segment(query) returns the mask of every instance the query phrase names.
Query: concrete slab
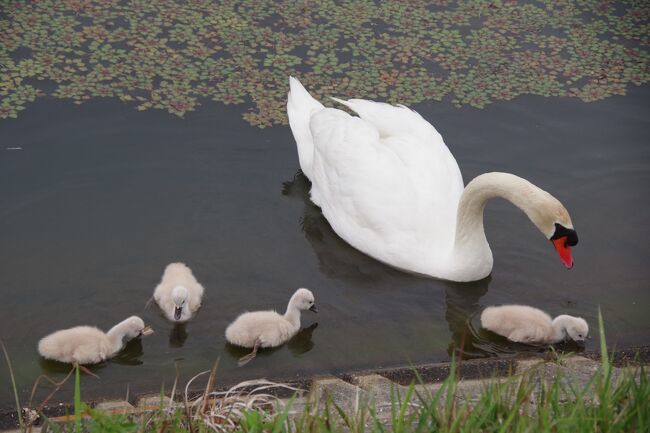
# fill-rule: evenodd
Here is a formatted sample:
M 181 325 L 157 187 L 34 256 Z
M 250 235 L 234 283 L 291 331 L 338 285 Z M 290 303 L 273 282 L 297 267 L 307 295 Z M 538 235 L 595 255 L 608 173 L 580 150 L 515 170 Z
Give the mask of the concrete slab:
M 162 404 L 162 408 L 166 408 L 173 403 L 172 399 L 166 396 L 160 396 L 160 394 L 151 394 L 149 395 L 144 395 L 139 397 L 136 405 L 137 409 L 142 410 L 157 410 L 161 408 L 161 402 Z
M 31 432 L 34 433 L 40 433 L 42 432 L 42 428 L 39 426 L 34 426 L 31 428 Z M 21 433 L 23 432 L 19 429 L 14 429 L 12 430 L 4 430 L 1 432 L 6 433 Z
M 95 409 L 111 413 L 131 413 L 135 411 L 135 407 L 127 401 L 121 400 L 113 400 L 111 401 L 105 401 L 98 403 L 95 407 Z
M 344 410 L 355 413 L 367 397 L 365 392 L 359 387 L 334 377 L 324 378 L 314 380 L 311 391 L 309 395 L 310 400 L 322 407 L 327 400 L 331 401 Z

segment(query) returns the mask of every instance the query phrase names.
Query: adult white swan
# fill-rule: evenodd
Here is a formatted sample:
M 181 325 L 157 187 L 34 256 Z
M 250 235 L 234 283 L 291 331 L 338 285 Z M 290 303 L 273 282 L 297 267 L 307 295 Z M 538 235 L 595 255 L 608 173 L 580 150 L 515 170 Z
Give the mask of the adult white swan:
M 338 109 L 326 108 L 309 94 L 297 79 L 291 77 L 287 108 L 290 126 L 296 141 L 302 171 L 312 182 L 311 199 L 320 208 L 335 232 L 355 248 L 376 259 L 398 269 L 435 278 L 464 282 L 482 279 L 490 274 L 493 264 L 493 256 L 485 236 L 483 224 L 483 209 L 490 198 L 501 197 L 521 208 L 542 233 L 551 240 L 566 267 L 571 269 L 573 262 L 569 246 L 575 246 L 578 240 L 568 213 L 562 204 L 550 194 L 521 178 L 511 174 L 493 172 L 477 176 L 465 188 L 458 165 L 437 130 L 418 114 L 406 107 L 357 99 L 345 101 L 334 99 L 360 115 L 356 117 Z

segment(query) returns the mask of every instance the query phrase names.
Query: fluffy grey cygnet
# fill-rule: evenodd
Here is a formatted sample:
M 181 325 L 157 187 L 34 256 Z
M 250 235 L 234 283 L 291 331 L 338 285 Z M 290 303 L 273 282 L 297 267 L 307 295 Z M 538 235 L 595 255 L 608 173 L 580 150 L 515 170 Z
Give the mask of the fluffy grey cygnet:
M 294 294 L 289 301 L 286 312 L 283 316 L 275 311 L 266 311 L 246 312 L 240 315 L 226 330 L 225 335 L 228 342 L 241 347 L 253 348 L 252 352 L 239 360 L 240 367 L 255 357 L 259 348 L 276 347 L 286 342 L 294 336 L 300 328 L 300 315 L 302 310 L 309 310 L 317 313 L 314 296 L 310 290 L 301 287 Z
M 173 322 L 185 322 L 191 319 L 196 313 L 201 305 L 204 292 L 203 286 L 197 281 L 189 267 L 182 263 L 171 263 L 166 268 L 163 274 L 161 281 L 155 289 L 153 297 L 163 312 L 167 319 Z
M 514 342 L 530 344 L 553 344 L 569 338 L 575 341 L 583 341 L 587 336 L 589 330 L 587 322 L 583 318 L 566 315 L 557 316 L 554 320 L 544 311 L 528 306 L 518 305 L 488 306 L 481 314 L 481 324 L 484 328 L 503 336 Z
M 38 344 L 38 352 L 44 358 L 66 363 L 71 363 L 80 365 L 87 364 L 96 364 L 112 357 L 119 352 L 128 341 L 143 335 L 149 335 L 154 332 L 150 327 L 146 326 L 143 320 L 136 316 L 131 316 L 113 327 L 106 333 L 95 327 L 87 326 L 79 326 L 57 331 L 41 339 Z

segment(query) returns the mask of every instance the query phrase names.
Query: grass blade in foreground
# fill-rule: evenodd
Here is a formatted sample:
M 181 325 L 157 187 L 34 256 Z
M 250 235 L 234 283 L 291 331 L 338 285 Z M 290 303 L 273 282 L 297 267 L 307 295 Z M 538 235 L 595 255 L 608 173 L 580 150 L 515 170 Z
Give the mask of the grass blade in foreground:
M 9 372 L 16 405 L 16 411 L 19 423 L 20 431 L 23 432 L 25 431 L 25 427 L 23 421 L 21 408 L 20 406 L 18 394 L 13 371 L 10 359 L 4 344 L 0 339 L 0 345 L 2 348 Z

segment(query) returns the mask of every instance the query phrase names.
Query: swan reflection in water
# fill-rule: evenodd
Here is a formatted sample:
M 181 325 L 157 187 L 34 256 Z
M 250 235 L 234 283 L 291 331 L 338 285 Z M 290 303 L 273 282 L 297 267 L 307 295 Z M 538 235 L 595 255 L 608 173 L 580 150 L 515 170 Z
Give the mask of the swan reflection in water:
M 258 358 L 268 356 L 282 349 L 286 346 L 291 354 L 295 357 L 297 357 L 312 350 L 315 344 L 312 340 L 312 335 L 314 331 L 318 326 L 317 321 L 309 326 L 301 328 L 296 335 L 285 344 L 277 347 L 260 349 L 256 356 Z M 226 351 L 235 361 L 250 353 L 251 349 L 237 346 L 226 342 L 224 346 Z
M 179 348 L 183 346 L 188 337 L 188 334 L 186 328 L 186 323 L 175 323 L 173 327 L 170 332 L 169 339 L 169 346 L 175 348 Z
M 481 298 L 487 294 L 491 278 L 467 283 L 460 283 L 438 280 L 428 280 L 396 270 L 360 252 L 348 244 L 335 233 L 319 208 L 310 201 L 309 193 L 312 183 L 299 171 L 293 179 L 284 183 L 282 194 L 293 199 L 304 201 L 304 209 L 300 224 L 318 259 L 320 272 L 328 277 L 340 280 L 353 286 L 362 286 L 375 287 L 380 285 L 390 290 L 400 290 L 395 288 L 426 284 L 431 286 L 432 292 L 437 288 L 443 288 L 445 295 L 445 316 L 451 339 L 447 348 L 447 355 L 465 359 L 486 357 L 516 353 L 524 351 L 541 352 L 547 348 L 513 343 L 487 331 L 480 329 L 479 317 L 483 307 L 480 302 Z

